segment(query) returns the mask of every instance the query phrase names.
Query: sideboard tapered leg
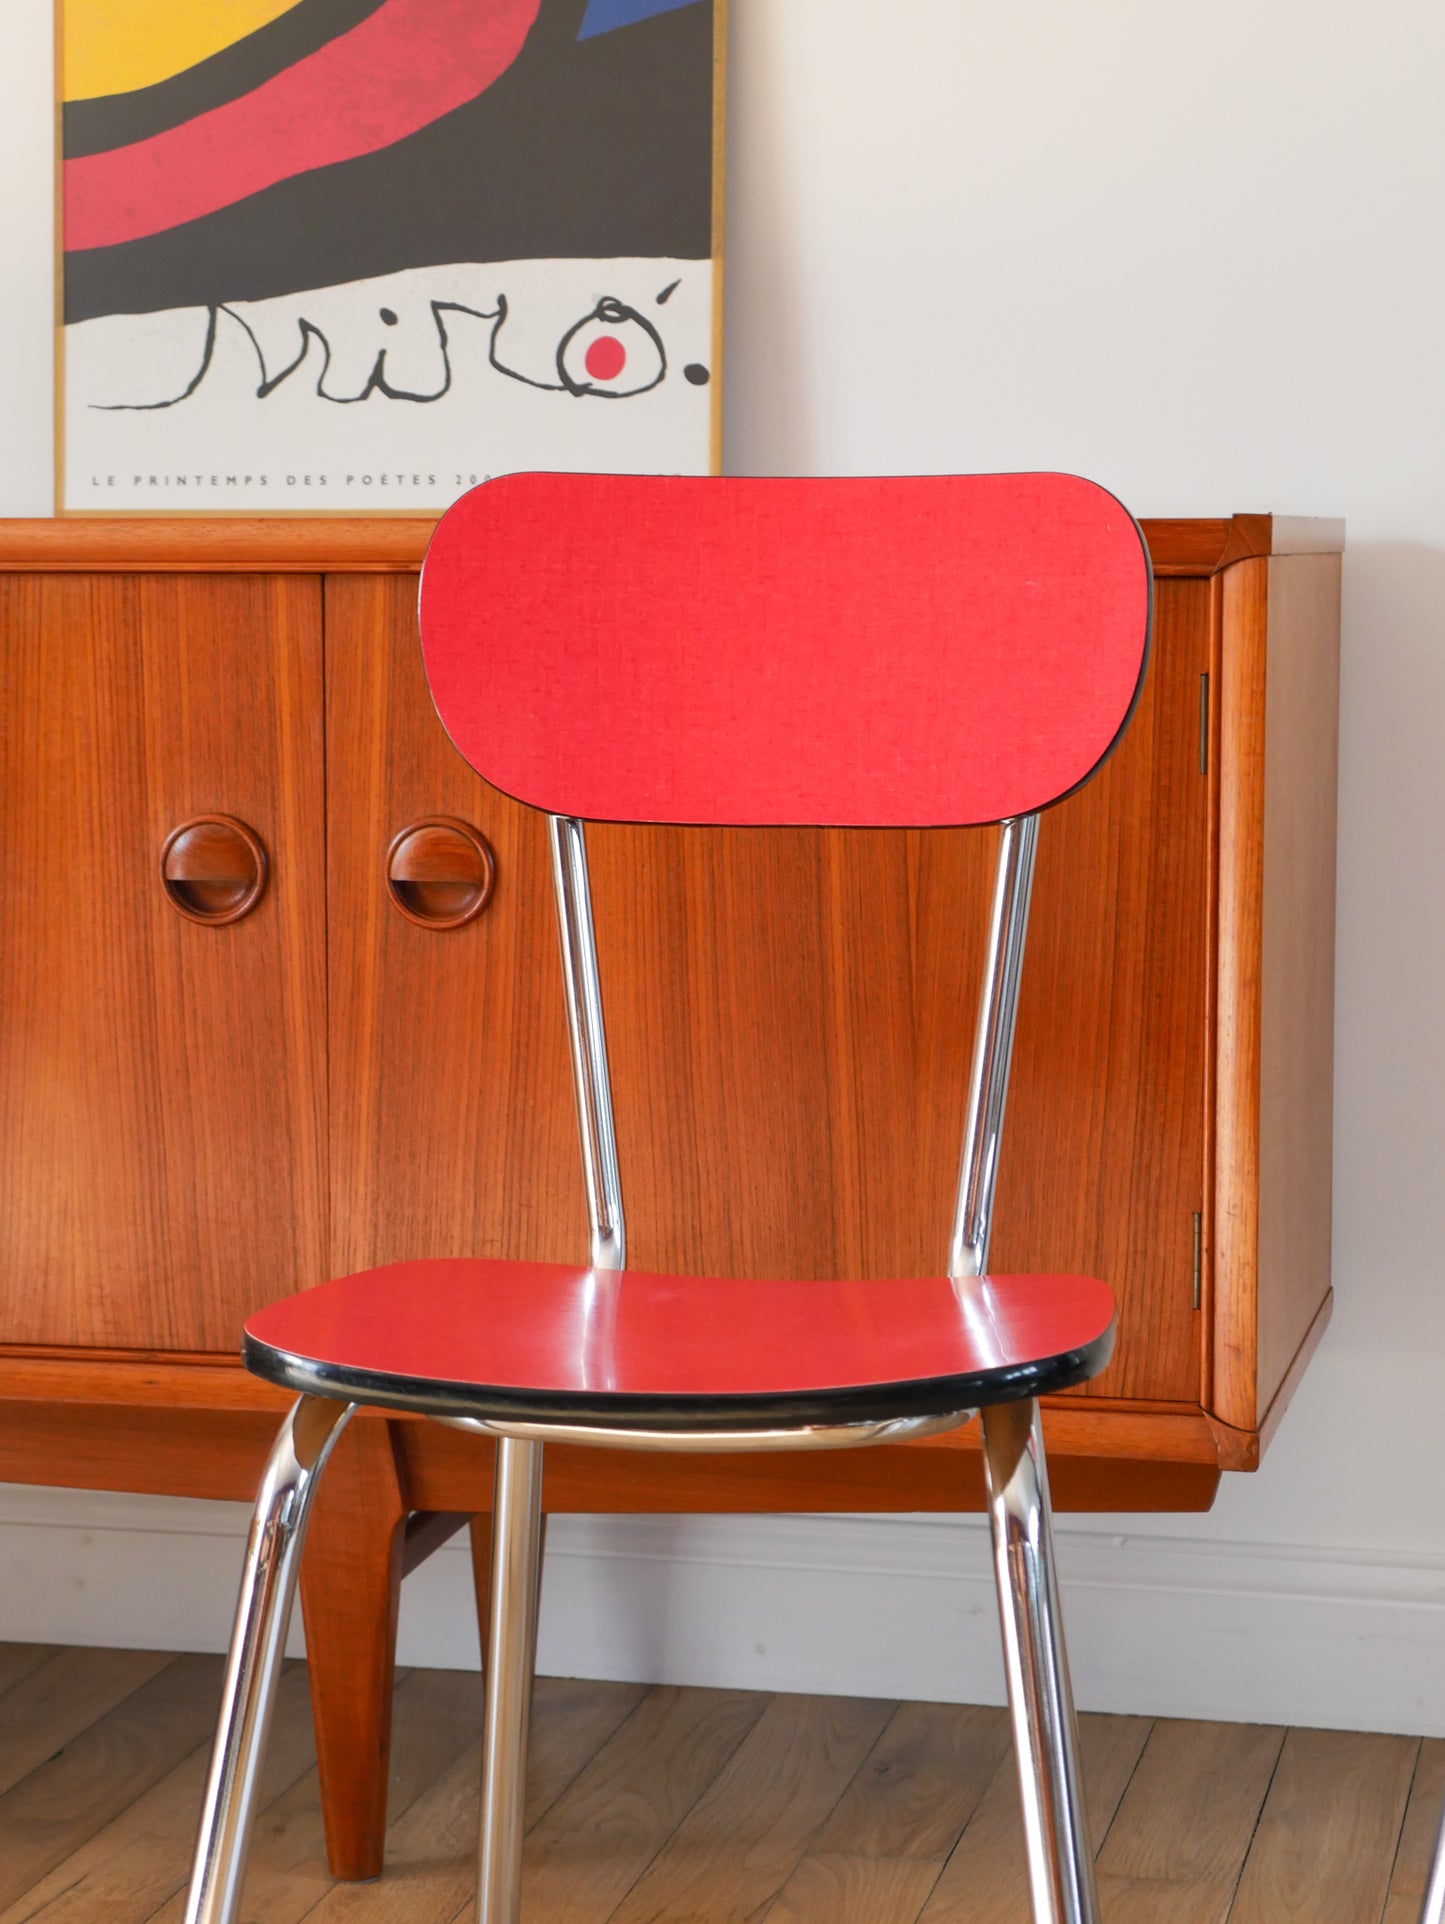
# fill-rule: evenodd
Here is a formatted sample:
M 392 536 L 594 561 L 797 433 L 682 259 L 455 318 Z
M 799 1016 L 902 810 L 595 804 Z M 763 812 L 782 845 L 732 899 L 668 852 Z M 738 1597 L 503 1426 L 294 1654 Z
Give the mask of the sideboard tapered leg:
M 301 1590 L 329 1865 L 334 1876 L 349 1881 L 376 1878 L 383 1867 L 396 1641 L 407 1504 L 388 1423 L 363 1415 L 339 1441 L 317 1499 L 302 1567 Z

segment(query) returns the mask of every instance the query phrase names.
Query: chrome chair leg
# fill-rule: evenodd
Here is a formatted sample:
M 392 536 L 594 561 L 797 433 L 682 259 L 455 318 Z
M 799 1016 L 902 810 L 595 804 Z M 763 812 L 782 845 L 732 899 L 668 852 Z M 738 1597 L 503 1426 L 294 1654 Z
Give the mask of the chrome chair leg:
M 492 1579 L 485 1668 L 485 1708 L 477 1924 L 519 1924 L 528 1727 L 535 1661 L 541 1537 L 542 1443 L 502 1435 L 497 1442 L 492 1537 Z
M 1441 1924 L 1445 1917 L 1445 1815 L 1442 1817 L 1428 1884 L 1420 1916 L 1420 1924 Z
M 223 1687 L 221 1713 L 210 1766 L 185 1913 L 185 1924 L 235 1924 L 275 1690 L 285 1646 L 309 1510 L 328 1454 L 355 1406 L 326 1398 L 302 1397 L 289 1413 L 274 1444 L 256 1501 Z
M 1046 1468 L 1037 1404 L 1027 1399 L 982 1411 L 984 1458 L 1009 1697 L 1020 1781 L 1034 1924 L 1097 1924 L 1097 1899 L 1077 1757 L 1077 1738 L 1055 1575 Z

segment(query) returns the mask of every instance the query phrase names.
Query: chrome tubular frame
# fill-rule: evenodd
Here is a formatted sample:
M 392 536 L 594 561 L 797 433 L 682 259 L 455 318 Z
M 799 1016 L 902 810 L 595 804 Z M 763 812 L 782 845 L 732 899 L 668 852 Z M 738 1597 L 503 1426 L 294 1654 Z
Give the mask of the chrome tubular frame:
M 492 1584 L 485 1667 L 485 1709 L 477 1916 L 480 1924 L 518 1924 L 520 1902 L 527 1744 L 534 1670 L 541 1541 L 542 1442 L 502 1436 L 497 1443 L 492 1538 Z
M 1042 1429 L 1035 1401 L 986 1407 L 982 1413 L 985 1471 L 1008 1690 L 1017 1755 L 1035 1924 L 1094 1924 L 1098 1907 L 1078 1766 L 1076 1726 L 1058 1598 Z M 1038 816 L 1030 815 L 1001 823 L 999 852 L 966 1113 L 955 1214 L 949 1250 L 949 1273 L 958 1288 L 985 1288 L 995 1195 L 1037 845 Z
M 526 1755 L 539 1597 L 543 1444 L 549 1436 L 600 1447 L 703 1451 L 840 1448 L 942 1433 L 968 1420 L 969 1411 L 922 1417 L 764 1428 L 698 1426 L 690 1430 L 459 1418 L 440 1420 L 497 1439 L 491 1613 L 487 1632 L 483 1791 L 479 1852 L 478 1924 L 519 1924 Z M 1096 1911 L 1077 1765 L 1077 1745 L 1052 1560 L 1046 1471 L 1036 1405 L 1023 1401 L 983 1411 L 984 1452 L 1011 1709 L 1018 1753 L 1035 1924 L 1094 1924 Z M 311 1502 L 330 1450 L 355 1406 L 303 1395 L 283 1424 L 258 1493 L 184 1924 L 235 1924 L 261 1766 Z M 1036 842 L 1037 819 L 1004 822 L 948 1269 L 957 1287 L 987 1289 L 986 1264 Z M 576 819 L 553 816 L 549 821 L 593 1269 L 618 1273 L 625 1265 L 625 1230 L 583 827 Z M 1438 1900 L 1426 1924 L 1443 1924 Z
M 1046 1465 L 1037 1403 L 1027 1400 L 985 1408 L 982 1423 L 985 1471 L 1010 1708 L 1020 1784 L 1034 1924 L 1097 1924 L 1097 1896 L 1077 1753 L 1077 1734 L 1055 1571 Z
M 591 1266 L 597 1270 L 620 1271 L 625 1268 L 626 1239 L 583 823 L 574 818 L 553 815 L 548 818 L 552 854 L 557 913 L 582 1156 L 589 1211 Z
M 492 1544 L 492 1587 L 485 1676 L 485 1723 L 477 1914 L 480 1924 L 516 1924 L 519 1917 L 527 1740 L 540 1586 L 543 1441 L 560 1433 L 549 1425 L 487 1425 L 457 1418 L 455 1427 L 480 1429 L 497 1437 Z M 590 1264 L 595 1271 L 620 1272 L 625 1268 L 626 1238 L 583 822 L 573 817 L 549 815 L 548 823 L 580 1143 L 588 1206 Z
M 949 1432 L 971 1421 L 976 1411 L 966 1410 L 942 1414 L 837 1424 L 800 1424 L 796 1427 L 671 1429 L 546 1421 L 532 1422 L 502 1418 L 436 1417 L 440 1424 L 479 1435 L 535 1442 L 556 1441 L 586 1447 L 697 1454 L 832 1450 L 917 1439 Z
M 221 1711 L 204 1798 L 200 1829 L 184 1916 L 185 1924 L 235 1924 L 261 1769 L 296 1586 L 305 1531 L 315 1491 L 330 1451 L 356 1406 L 323 1398 L 302 1397 L 291 1409 L 274 1444 L 256 1501 L 246 1554 L 237 1614 L 224 1678 Z
M 1037 843 L 1037 814 L 1002 822 L 994 894 L 966 1112 L 954 1222 L 949 1246 L 948 1273 L 955 1280 L 982 1275 L 986 1272 L 1005 1106 L 1006 1102 Z
M 549 1437 L 592 1446 L 692 1452 L 840 1448 L 940 1434 L 969 1420 L 970 1411 L 836 1424 L 673 1428 L 457 1417 L 436 1420 L 496 1439 L 491 1608 L 486 1644 L 484 1758 L 479 1856 L 478 1924 L 519 1924 L 527 1743 L 540 1585 L 543 1444 Z M 1077 1741 L 1054 1571 L 1046 1468 L 1037 1405 L 1024 1400 L 983 1410 L 984 1459 L 1010 1703 L 1018 1754 L 1034 1924 L 1096 1924 L 1096 1899 L 1077 1763 Z M 261 1765 L 311 1502 L 330 1450 L 355 1406 L 303 1395 L 282 1427 L 258 1493 L 184 1924 L 235 1924 Z M 1036 847 L 1037 816 L 1003 822 L 948 1267 L 956 1289 L 986 1294 L 989 1241 Z M 593 1269 L 616 1274 L 625 1268 L 626 1237 L 583 826 L 575 817 L 548 817 Z M 1445 1924 L 1444 1833 L 1422 1923 Z

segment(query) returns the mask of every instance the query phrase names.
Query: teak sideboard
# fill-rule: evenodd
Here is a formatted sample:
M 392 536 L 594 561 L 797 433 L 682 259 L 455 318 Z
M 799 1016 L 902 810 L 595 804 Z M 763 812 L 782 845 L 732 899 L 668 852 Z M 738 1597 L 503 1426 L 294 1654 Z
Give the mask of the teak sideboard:
M 282 1402 L 237 1365 L 238 1326 L 250 1307 L 330 1275 L 395 1258 L 465 1253 L 579 1261 L 586 1239 L 543 823 L 476 779 L 447 742 L 427 697 L 414 625 L 417 577 L 429 521 L 340 519 L 0 521 L 4 823 L 0 867 L 0 1479 L 250 1500 Z M 1328 1321 L 1336 741 L 1341 523 L 1244 516 L 1144 523 L 1157 578 L 1154 655 L 1133 727 L 1097 782 L 1044 819 L 998 1212 L 997 1266 L 1095 1272 L 1118 1291 L 1120 1339 L 1108 1373 L 1046 1411 L 1055 1497 L 1063 1509 L 1206 1509 L 1224 1469 L 1253 1469 Z M 633 1261 L 644 1267 L 794 1275 L 934 1273 L 946 1246 L 979 959 L 955 904 L 987 887 L 993 832 L 655 831 L 641 883 L 624 884 L 630 829 L 597 828 L 591 846 Z M 367 1416 L 351 1426 L 323 1487 L 302 1581 L 330 1852 L 339 1876 L 380 1869 L 397 1599 L 402 1573 L 470 1517 L 483 1548 L 491 1489 L 488 1446 L 424 1423 Z M 549 1451 L 549 1511 L 963 1510 L 982 1504 L 976 1431 L 859 1454 L 724 1458 Z

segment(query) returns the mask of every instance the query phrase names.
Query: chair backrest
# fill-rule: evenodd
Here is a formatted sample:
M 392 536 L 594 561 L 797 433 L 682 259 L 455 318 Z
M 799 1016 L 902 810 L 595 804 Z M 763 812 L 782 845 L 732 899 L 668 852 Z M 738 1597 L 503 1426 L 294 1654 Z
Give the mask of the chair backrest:
M 585 819 L 690 824 L 876 826 L 1003 825 L 947 1269 L 959 1281 L 985 1272 L 1039 813 L 1081 785 L 1109 754 L 1136 702 L 1148 651 L 1152 576 L 1138 525 L 1109 493 L 1083 480 L 1059 475 L 803 480 L 560 475 L 509 476 L 471 491 L 442 517 L 424 563 L 420 609 L 423 652 L 435 704 L 458 750 L 493 785 L 549 814 L 593 1266 L 625 1267 L 625 1231 L 583 828 Z
M 437 527 L 422 576 L 421 623 L 426 666 L 439 715 L 462 755 L 497 788 L 551 813 L 584 819 L 734 825 L 942 826 L 986 823 L 1034 812 L 1071 792 L 1104 760 L 1130 713 L 1145 669 L 1151 575 L 1138 526 L 1110 493 L 1075 476 L 1025 475 L 867 479 L 712 479 L 524 474 L 488 482 L 457 501 Z

